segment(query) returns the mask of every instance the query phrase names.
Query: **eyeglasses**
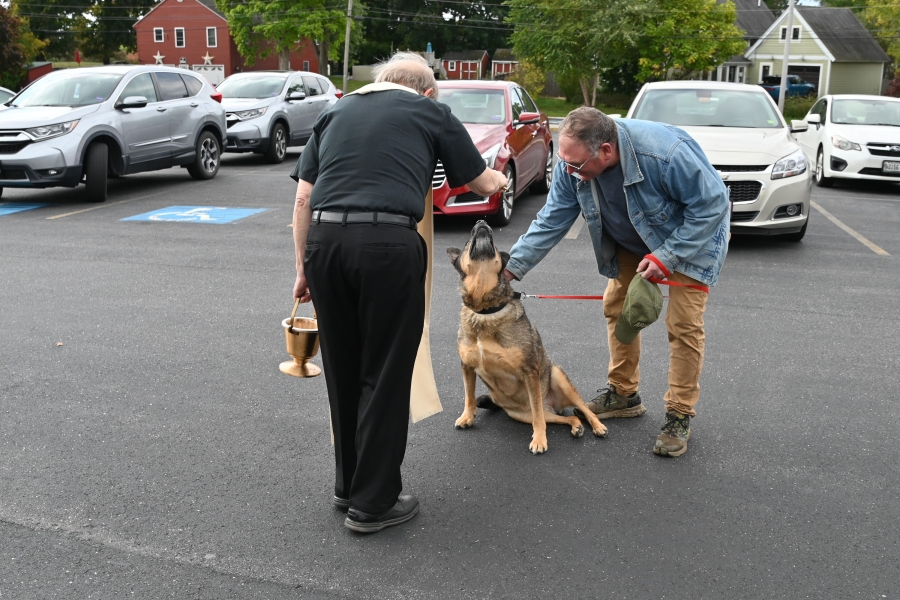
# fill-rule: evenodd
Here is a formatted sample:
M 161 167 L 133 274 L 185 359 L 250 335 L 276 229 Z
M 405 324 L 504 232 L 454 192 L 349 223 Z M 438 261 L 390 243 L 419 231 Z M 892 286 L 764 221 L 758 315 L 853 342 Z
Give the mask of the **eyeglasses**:
M 558 159 L 566 168 L 570 168 L 575 172 L 580 172 L 586 164 L 596 156 L 596 152 L 592 153 L 580 166 L 576 166 L 566 161 L 560 156 L 559 152 L 557 152 L 556 155 Z

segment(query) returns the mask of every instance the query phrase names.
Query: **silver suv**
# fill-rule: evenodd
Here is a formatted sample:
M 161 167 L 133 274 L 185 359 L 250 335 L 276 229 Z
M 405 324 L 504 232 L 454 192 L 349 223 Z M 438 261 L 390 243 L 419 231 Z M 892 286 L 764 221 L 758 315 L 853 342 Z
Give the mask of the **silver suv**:
M 216 87 L 223 96 L 223 105 L 227 112 L 227 139 L 226 152 L 252 152 L 264 154 L 268 162 L 279 164 L 285 159 L 286 147 L 304 145 L 311 135 L 313 126 L 321 113 L 332 106 L 340 97 L 335 86 L 323 76 L 308 72 L 274 71 L 264 71 L 235 74 L 227 78 Z
M 84 180 L 87 200 L 101 202 L 107 198 L 107 178 L 177 166 L 186 167 L 193 179 L 212 179 L 217 173 L 226 129 L 225 112 L 220 103 L 221 95 L 203 78 L 186 70 L 162 66 L 127 66 L 126 65 L 62 70 L 51 73 L 37 80 L 8 102 L 9 110 L 0 111 L 0 194 L 3 187 L 32 188 L 75 187 Z

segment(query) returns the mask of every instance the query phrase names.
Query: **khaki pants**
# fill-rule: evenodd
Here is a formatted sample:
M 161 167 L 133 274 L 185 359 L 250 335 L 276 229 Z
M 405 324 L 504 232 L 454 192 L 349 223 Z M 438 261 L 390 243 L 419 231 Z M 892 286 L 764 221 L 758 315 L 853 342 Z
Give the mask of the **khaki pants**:
M 703 317 L 708 296 L 706 292 L 684 287 L 662 286 L 664 293 L 668 290 L 669 300 L 665 318 L 670 350 L 670 359 L 668 377 L 669 388 L 664 397 L 666 410 L 690 416 L 696 416 L 694 408 L 699 398 L 700 389 L 699 383 L 704 357 L 705 334 Z M 608 383 L 614 386 L 619 394 L 630 395 L 637 391 L 640 378 L 639 360 L 640 356 L 641 334 L 629 345 L 621 344 L 614 335 L 615 326 L 622 309 L 626 293 L 641 258 L 619 247 L 617 251 L 619 278 L 609 280 L 604 296 L 604 315 L 607 321 L 610 356 L 608 375 Z M 669 279 L 681 283 L 698 284 L 702 283 L 680 273 L 673 273 Z

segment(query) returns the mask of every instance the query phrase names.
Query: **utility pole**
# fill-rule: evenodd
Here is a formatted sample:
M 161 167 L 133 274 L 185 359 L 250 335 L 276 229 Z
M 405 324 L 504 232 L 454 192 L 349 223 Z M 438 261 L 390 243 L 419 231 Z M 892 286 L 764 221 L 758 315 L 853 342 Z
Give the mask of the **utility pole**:
M 349 54 L 352 13 L 353 0 L 348 0 L 348 5 L 346 23 L 344 53 L 344 61 L 343 86 L 342 91 L 345 95 L 348 91 Z
M 787 86 L 788 66 L 792 36 L 793 24 L 794 4 L 795 0 L 789 0 L 787 23 L 787 27 L 785 35 L 785 41 L 782 65 L 781 82 L 780 81 L 778 104 L 779 111 L 784 115 L 784 105 L 787 94 Z

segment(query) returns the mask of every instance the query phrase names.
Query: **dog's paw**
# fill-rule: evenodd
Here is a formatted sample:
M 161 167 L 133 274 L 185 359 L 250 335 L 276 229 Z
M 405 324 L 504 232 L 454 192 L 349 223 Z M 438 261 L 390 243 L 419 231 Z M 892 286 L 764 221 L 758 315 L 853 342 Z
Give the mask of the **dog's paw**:
M 539 435 L 535 434 L 532 441 L 529 445 L 530 452 L 535 455 L 542 454 L 548 450 L 548 445 L 546 435 Z
M 598 423 L 598 427 L 594 428 L 593 430 L 594 436 L 604 438 L 608 435 L 608 429 L 602 423 Z
M 584 433 L 584 429 L 583 425 L 579 424 L 577 426 L 572 428 L 571 433 L 573 437 L 578 438 L 582 437 Z
M 455 428 L 460 429 L 472 428 L 474 425 L 474 414 L 467 414 L 465 413 L 455 421 Z

